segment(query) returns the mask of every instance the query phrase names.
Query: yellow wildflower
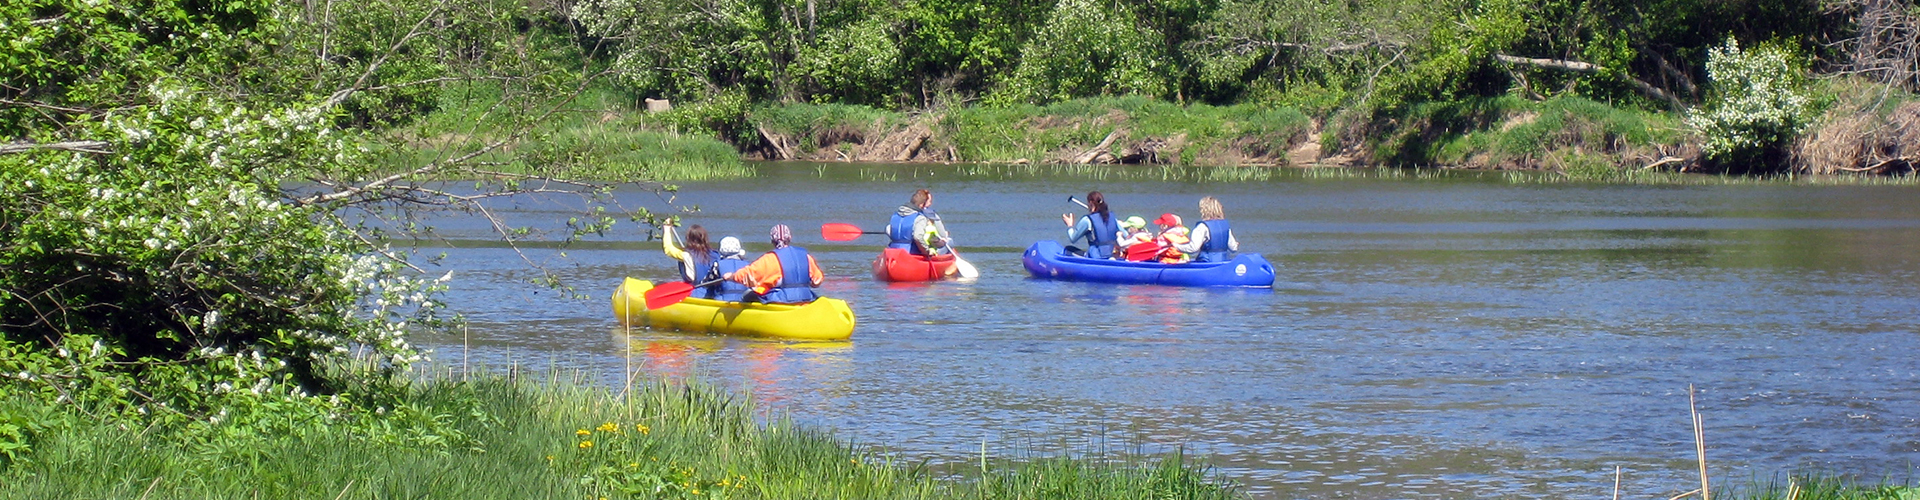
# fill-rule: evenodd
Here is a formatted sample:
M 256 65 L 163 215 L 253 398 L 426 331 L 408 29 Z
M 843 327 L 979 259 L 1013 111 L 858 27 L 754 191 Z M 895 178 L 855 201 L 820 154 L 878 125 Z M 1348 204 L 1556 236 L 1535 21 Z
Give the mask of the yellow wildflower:
M 636 462 L 633 462 L 628 465 L 629 468 L 636 468 L 640 465 Z
M 591 434 L 591 431 L 584 429 L 580 429 L 576 431 L 576 435 L 581 436 L 586 436 Z
M 593 442 L 589 440 L 583 440 L 578 444 L 578 448 L 583 449 L 591 448 L 593 446 Z
M 595 429 L 602 432 L 613 433 L 619 431 L 619 427 L 614 423 L 610 422 L 607 422 Z
M 637 431 L 643 434 L 650 434 L 650 428 L 643 424 L 635 424 L 636 431 Z

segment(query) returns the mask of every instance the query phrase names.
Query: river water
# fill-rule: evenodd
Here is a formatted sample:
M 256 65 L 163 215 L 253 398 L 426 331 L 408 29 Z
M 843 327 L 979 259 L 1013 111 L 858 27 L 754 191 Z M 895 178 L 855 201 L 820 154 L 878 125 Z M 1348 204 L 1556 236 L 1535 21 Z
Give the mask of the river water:
M 564 251 L 504 249 L 479 218 L 434 220 L 443 239 L 430 243 L 457 277 L 448 302 L 472 322 L 467 336 L 418 338 L 441 362 L 589 371 L 612 384 L 629 364 L 648 377 L 692 377 L 749 392 L 770 409 L 914 460 L 956 464 L 991 456 L 1143 449 L 1197 454 L 1256 498 L 1606 497 L 1619 469 L 1625 498 L 1665 498 L 1698 487 L 1688 389 L 1694 386 L 1716 488 L 1745 485 L 1788 471 L 1844 472 L 1906 480 L 1920 454 L 1920 188 L 1893 186 L 1635 186 L 1505 182 L 1505 174 L 1458 174 L 1396 179 L 1285 170 L 1225 183 L 1245 171 L 765 163 L 751 179 L 685 183 L 672 198 L 638 190 L 618 194 L 626 208 L 699 208 L 685 219 L 764 251 L 768 226 L 786 222 L 830 275 L 823 294 L 848 300 L 860 321 L 851 343 L 805 344 L 619 329 L 607 301 L 622 276 L 659 280 L 675 276 L 674 263 L 632 225 Z M 1264 254 L 1279 270 L 1274 290 L 1216 290 L 1053 282 L 1028 279 L 1018 259 L 1034 240 L 1064 238 L 1065 197 L 1098 189 L 1122 216 L 1175 212 L 1192 221 L 1203 194 L 1221 198 L 1243 251 Z M 974 281 L 886 285 L 870 278 L 869 262 L 885 241 L 825 242 L 813 228 L 824 222 L 847 222 L 882 231 L 888 215 L 920 186 L 929 188 L 960 249 L 984 274 Z M 575 201 L 518 199 L 492 208 L 515 223 L 556 225 Z M 543 265 L 591 298 L 577 301 L 532 284 L 528 260 Z

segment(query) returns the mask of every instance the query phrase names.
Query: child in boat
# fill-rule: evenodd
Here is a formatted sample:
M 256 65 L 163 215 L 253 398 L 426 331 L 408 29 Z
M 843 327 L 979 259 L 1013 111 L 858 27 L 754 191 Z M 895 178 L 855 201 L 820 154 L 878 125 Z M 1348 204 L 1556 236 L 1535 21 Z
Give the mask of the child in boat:
M 708 293 L 716 300 L 735 302 L 742 300 L 749 288 L 745 285 L 737 282 L 718 278 L 735 273 L 747 267 L 746 255 L 738 239 L 729 235 L 720 241 L 718 252 L 720 258 L 714 262 L 712 273 L 707 280 L 717 282 L 709 287 Z
M 1141 261 L 1152 257 L 1156 254 L 1145 254 L 1137 258 L 1133 249 L 1139 245 L 1153 245 L 1154 237 L 1145 229 L 1146 220 L 1139 216 L 1132 216 L 1122 221 L 1121 226 L 1121 234 L 1117 247 L 1116 254 L 1125 255 L 1128 260 Z
M 1184 227 L 1179 216 L 1169 213 L 1164 213 L 1153 222 L 1160 227 L 1160 236 L 1154 241 L 1162 250 L 1157 257 L 1158 262 L 1170 264 L 1179 264 L 1191 261 L 1189 254 L 1180 250 L 1180 246 L 1189 242 L 1188 229 Z
M 1199 204 L 1202 220 L 1193 230 L 1189 242 L 1176 246 L 1179 251 L 1195 256 L 1195 260 L 1202 262 L 1225 262 L 1233 259 L 1238 246 L 1229 225 L 1220 202 L 1215 197 L 1207 196 L 1201 199 Z

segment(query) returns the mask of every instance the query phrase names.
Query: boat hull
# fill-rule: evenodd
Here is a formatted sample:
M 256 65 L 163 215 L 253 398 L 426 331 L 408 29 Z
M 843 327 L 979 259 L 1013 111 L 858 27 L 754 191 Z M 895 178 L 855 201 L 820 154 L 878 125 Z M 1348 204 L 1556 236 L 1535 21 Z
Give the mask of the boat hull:
M 1063 247 L 1057 242 L 1049 240 L 1035 243 L 1023 254 L 1023 266 L 1036 278 L 1058 280 L 1198 287 L 1233 287 L 1272 288 L 1275 276 L 1274 267 L 1258 254 L 1241 254 L 1228 262 L 1207 263 L 1165 264 L 1154 262 L 1134 262 L 1089 258 L 1065 255 Z
M 887 248 L 873 262 L 874 277 L 881 281 L 904 282 L 935 281 L 954 275 L 956 263 L 954 255 L 923 256 L 913 254 L 905 249 Z
M 752 336 L 787 339 L 824 341 L 849 339 L 856 323 L 854 314 L 845 302 L 839 299 L 822 298 L 810 303 L 797 305 L 727 302 L 696 298 L 687 298 L 678 303 L 653 310 L 646 309 L 644 294 L 655 286 L 649 281 L 627 278 L 613 294 L 612 307 L 614 315 L 623 325 L 694 332 Z

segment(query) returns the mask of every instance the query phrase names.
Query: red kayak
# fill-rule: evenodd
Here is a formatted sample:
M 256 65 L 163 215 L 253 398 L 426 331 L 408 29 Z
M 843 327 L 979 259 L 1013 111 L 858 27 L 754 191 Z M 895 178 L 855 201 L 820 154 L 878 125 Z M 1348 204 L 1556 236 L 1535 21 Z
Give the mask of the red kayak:
M 887 248 L 874 261 L 873 266 L 875 278 L 881 281 L 912 282 L 919 281 L 932 281 L 947 278 L 955 273 L 956 258 L 951 254 L 928 257 L 914 254 L 904 249 Z

